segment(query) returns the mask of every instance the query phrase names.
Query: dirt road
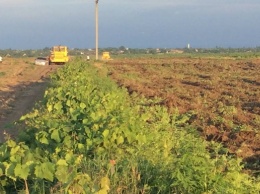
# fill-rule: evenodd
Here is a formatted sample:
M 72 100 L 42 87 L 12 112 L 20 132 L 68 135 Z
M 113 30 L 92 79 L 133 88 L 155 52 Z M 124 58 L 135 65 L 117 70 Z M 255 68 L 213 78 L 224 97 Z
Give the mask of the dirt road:
M 62 66 L 37 66 L 33 64 L 34 60 L 33 58 L 24 58 L 20 59 L 6 58 L 0 65 L 0 142 L 4 141 L 5 137 L 2 133 L 6 132 L 12 136 L 16 135 L 18 130 L 13 123 L 18 120 L 23 115 L 30 111 L 34 107 L 35 103 L 39 102 L 43 98 L 44 92 L 48 84 L 48 78 L 50 74 Z

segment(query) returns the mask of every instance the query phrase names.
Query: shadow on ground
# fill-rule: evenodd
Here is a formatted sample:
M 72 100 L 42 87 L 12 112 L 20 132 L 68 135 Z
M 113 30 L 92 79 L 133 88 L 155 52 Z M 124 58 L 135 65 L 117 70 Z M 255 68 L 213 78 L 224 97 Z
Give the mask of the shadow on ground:
M 44 78 L 41 80 L 36 82 L 32 82 L 28 83 L 23 82 L 17 85 L 8 87 L 11 89 L 8 91 L 0 91 L 0 142 L 5 141 L 5 137 L 4 133 L 9 134 L 13 139 L 18 134 L 18 130 L 14 123 L 19 120 L 21 116 L 22 116 L 31 111 L 36 104 L 43 100 L 44 94 L 49 82 L 49 79 Z

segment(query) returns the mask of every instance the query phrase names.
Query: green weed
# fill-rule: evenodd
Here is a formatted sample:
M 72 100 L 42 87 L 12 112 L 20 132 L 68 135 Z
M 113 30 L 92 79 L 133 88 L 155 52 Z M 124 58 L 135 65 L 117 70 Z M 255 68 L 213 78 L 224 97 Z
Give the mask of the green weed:
M 4 72 L 0 72 L 0 77 L 2 77 L 6 75 L 6 73 Z

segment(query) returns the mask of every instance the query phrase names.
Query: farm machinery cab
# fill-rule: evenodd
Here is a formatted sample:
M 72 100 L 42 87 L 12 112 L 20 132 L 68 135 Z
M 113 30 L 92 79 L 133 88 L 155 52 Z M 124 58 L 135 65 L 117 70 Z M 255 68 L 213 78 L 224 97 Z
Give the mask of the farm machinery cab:
M 67 46 L 53 46 L 51 50 L 51 53 L 49 57 L 49 61 L 50 65 L 53 64 L 64 64 L 69 61 L 68 53 L 68 49 Z

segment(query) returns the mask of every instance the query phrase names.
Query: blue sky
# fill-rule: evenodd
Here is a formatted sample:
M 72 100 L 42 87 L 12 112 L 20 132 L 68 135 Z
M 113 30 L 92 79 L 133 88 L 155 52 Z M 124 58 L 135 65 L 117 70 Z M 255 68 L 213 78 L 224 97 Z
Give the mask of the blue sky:
M 234 47 L 253 47 L 260 46 L 260 1 L 258 0 L 99 0 L 99 47 L 116 47 L 123 46 L 133 48 L 182 48 L 186 47 L 188 43 L 195 48 Z M 0 0 L 0 49 L 37 49 L 59 44 L 67 45 L 71 48 L 95 48 L 95 0 Z

